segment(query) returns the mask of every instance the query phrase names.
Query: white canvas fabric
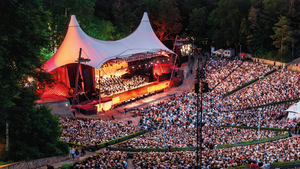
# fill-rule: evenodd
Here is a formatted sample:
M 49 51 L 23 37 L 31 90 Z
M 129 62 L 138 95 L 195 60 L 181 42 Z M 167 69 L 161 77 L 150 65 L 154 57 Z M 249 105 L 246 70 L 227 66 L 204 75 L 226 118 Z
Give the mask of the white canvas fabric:
M 300 102 L 299 102 L 297 103 L 296 103 L 291 106 L 286 110 L 284 111 L 289 112 L 288 117 L 288 118 L 292 118 L 290 119 L 294 118 L 298 117 L 296 118 L 300 117 Z
M 130 57 L 131 55 L 143 53 L 155 53 L 159 51 L 164 51 L 168 54 L 173 53 L 172 51 L 162 44 L 153 31 L 148 17 L 147 13 L 145 12 L 142 19 L 140 24 L 134 32 L 128 36 L 120 40 L 114 41 L 104 41 L 93 38 L 84 33 L 77 21 L 75 16 L 72 14 L 67 33 L 63 42 L 56 53 L 44 64 L 44 69 L 49 72 L 57 68 L 70 63 L 77 63 L 75 62 L 78 58 L 80 48 L 82 48 L 82 58 L 88 58 L 92 61 L 86 63 L 86 64 L 98 69 L 107 61 L 113 59 Z

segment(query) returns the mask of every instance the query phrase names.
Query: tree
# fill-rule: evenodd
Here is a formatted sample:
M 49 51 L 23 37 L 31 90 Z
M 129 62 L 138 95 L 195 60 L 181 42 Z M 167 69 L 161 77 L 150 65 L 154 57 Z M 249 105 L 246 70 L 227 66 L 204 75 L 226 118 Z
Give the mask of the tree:
M 239 33 L 244 29 L 241 29 L 241 27 L 242 19 L 247 17 L 248 16 L 248 12 L 250 8 L 250 0 L 220 0 L 217 8 L 213 10 L 210 14 L 209 21 L 212 25 L 211 25 L 213 33 L 212 35 L 212 39 L 215 43 L 216 44 L 223 48 L 224 47 L 226 48 L 233 47 L 240 42 L 243 44 L 246 44 L 242 40 L 247 38 L 241 38 L 240 34 Z
M 208 27 L 206 23 L 207 22 L 206 18 L 207 19 L 205 8 L 205 7 L 201 8 L 198 9 L 196 7 L 190 14 L 190 20 L 189 29 L 191 33 L 200 44 L 202 44 L 202 40 L 203 42 L 207 36 L 207 32 L 206 28 Z
M 35 106 L 35 102 L 38 96 L 34 93 L 35 87 L 26 87 L 21 90 L 19 99 L 15 99 L 12 101 L 16 104 L 8 109 L 12 113 L 6 122 L 9 126 L 9 151 L 7 151 L 4 157 L 4 160 L 11 160 L 15 161 L 36 159 L 39 158 L 55 156 L 60 155 L 64 155 L 68 154 L 68 145 L 64 141 L 60 141 L 58 137 L 62 134 L 61 130 L 60 123 L 57 116 L 55 116 L 51 113 L 50 109 L 45 106 L 37 107 Z
M 90 36 L 97 39 L 108 41 L 114 40 L 115 28 L 111 22 L 110 21 L 100 20 L 95 18 L 95 19 L 91 24 L 90 26 L 84 29 L 85 33 L 86 33 Z
M 102 20 L 110 21 L 113 24 L 114 28 L 113 39 L 116 40 L 123 38 L 127 36 L 136 29 L 140 22 L 140 20 L 143 14 L 147 8 L 147 5 L 146 7 L 144 2 L 148 0 L 97 0 L 96 2 L 94 15 L 95 19 Z
M 258 50 L 260 46 L 263 47 L 264 38 L 266 38 L 267 37 L 262 35 L 264 34 L 261 32 L 265 31 L 261 28 L 260 30 L 260 26 L 262 26 L 259 21 L 261 14 L 261 10 L 260 8 L 256 8 L 253 6 L 252 6 L 249 12 L 248 18 L 249 26 L 249 33 L 246 38 L 247 38 L 247 43 L 249 50 L 253 53 Z M 259 6 L 258 4 L 257 6 Z
M 282 57 L 282 55 L 286 53 L 288 48 L 288 44 L 289 44 L 293 41 L 291 28 L 289 27 L 287 18 L 285 16 L 281 16 L 279 19 L 279 22 L 275 24 L 275 25 L 273 28 L 275 34 L 271 36 L 270 36 L 274 41 L 273 40 L 273 45 L 277 48 L 279 48 L 280 53 L 280 57 Z
M 272 44 L 273 40 L 269 37 L 274 33 L 273 30 L 274 24 L 278 22 L 278 18 L 281 16 L 285 16 L 288 11 L 288 4 L 286 0 L 263 0 L 262 3 L 263 3 L 263 7 L 261 15 L 259 19 L 259 23 L 261 31 L 263 31 L 262 35 L 267 35 L 263 40 L 263 45 L 265 49 L 265 51 L 271 51 L 276 50 Z
M 157 11 L 156 12 L 151 14 L 155 32 L 158 37 L 161 41 L 172 40 L 174 39 L 174 35 L 178 34 L 181 30 L 182 28 L 182 24 L 180 23 L 181 19 L 180 13 L 178 8 L 175 5 L 177 4 L 172 0 L 161 0 L 158 5 Z
M 44 58 L 41 54 L 41 50 L 47 46 L 50 40 L 49 33 L 49 13 L 43 10 L 41 0 L 4 0 L 0 2 L 0 15 L 2 22 L 0 29 L 1 34 L 0 49 L 0 93 L 0 103 L 1 107 L 0 112 L 0 144 L 4 144 L 8 146 L 6 151 L 2 145 L 0 160 L 12 160 L 14 161 L 45 157 L 49 155 L 65 154 L 67 152 L 66 143 L 59 142 L 60 131 L 59 122 L 50 112 L 46 107 L 37 108 L 35 102 L 38 97 L 34 92 L 36 86 L 32 85 L 28 85 L 28 76 L 32 77 L 38 81 L 41 85 L 51 84 L 52 80 L 50 75 L 42 69 Z M 8 136 L 5 129 L 8 124 Z M 10 143 L 6 144 L 7 140 Z
M 255 8 L 252 6 L 249 13 L 248 20 L 250 23 L 250 29 L 252 29 L 255 33 L 256 31 L 257 30 L 259 26 L 258 22 L 258 18 L 256 17 L 258 17 L 258 13 L 260 10 Z
M 94 18 L 93 18 L 95 2 L 97 0 L 43 0 L 43 8 L 47 11 L 49 11 L 49 22 L 48 22 L 51 33 L 50 35 L 53 41 L 51 42 L 52 50 L 56 47 L 60 46 L 63 41 L 66 34 L 68 28 L 68 24 L 70 20 L 70 15 L 75 15 L 79 23 L 81 28 L 84 29 L 90 26 Z

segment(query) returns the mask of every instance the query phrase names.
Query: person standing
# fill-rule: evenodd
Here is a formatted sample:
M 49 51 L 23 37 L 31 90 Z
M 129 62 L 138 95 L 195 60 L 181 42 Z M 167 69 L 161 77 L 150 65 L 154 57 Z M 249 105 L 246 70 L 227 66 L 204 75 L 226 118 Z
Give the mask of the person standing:
M 82 145 L 81 152 L 81 156 L 84 156 L 86 153 L 84 147 Z
M 75 160 L 75 151 L 74 146 L 70 151 L 71 157 L 72 155 L 73 160 Z
M 78 149 L 77 148 L 75 152 L 76 158 L 76 160 L 79 160 L 80 156 L 80 153 Z

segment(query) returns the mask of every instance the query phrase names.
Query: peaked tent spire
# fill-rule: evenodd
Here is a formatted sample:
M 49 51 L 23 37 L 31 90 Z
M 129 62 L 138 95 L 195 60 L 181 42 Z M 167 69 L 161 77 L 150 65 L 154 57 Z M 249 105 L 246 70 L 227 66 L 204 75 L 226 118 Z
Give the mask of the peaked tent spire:
M 142 22 L 149 22 L 149 18 L 147 12 L 144 12 L 143 17 L 141 21 Z
M 69 27 L 80 27 L 80 26 L 77 20 L 75 15 L 71 15 L 70 24 L 69 22 Z
M 144 12 L 141 22 L 137 29 L 132 33 L 128 36 L 124 38 L 117 41 L 121 43 L 129 49 L 128 51 L 124 51 L 123 55 L 126 55 L 132 53 L 147 53 L 145 52 L 155 53 L 158 51 L 163 50 L 161 51 L 166 51 L 167 55 L 174 52 L 172 51 L 165 46 L 158 38 L 155 34 L 151 26 L 148 16 L 147 12 Z

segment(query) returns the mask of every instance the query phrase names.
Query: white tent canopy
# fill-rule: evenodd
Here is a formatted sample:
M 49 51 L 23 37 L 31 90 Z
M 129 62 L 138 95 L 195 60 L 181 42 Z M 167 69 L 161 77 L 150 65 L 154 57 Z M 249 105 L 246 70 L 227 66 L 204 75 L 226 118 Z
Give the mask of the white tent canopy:
M 220 51 L 215 51 L 212 53 L 222 54 L 224 54 Z
M 300 116 L 300 102 L 296 103 L 291 106 L 286 110 L 284 111 L 289 112 L 288 114 L 288 118 L 292 119 L 295 118 L 299 118 Z
M 112 59 L 129 57 L 135 54 L 144 53 L 155 53 L 159 51 L 164 51 L 168 54 L 173 53 L 172 51 L 162 44 L 153 31 L 151 26 L 149 20 L 147 13 L 145 12 L 142 19 L 140 24 L 134 32 L 128 36 L 120 40 L 114 41 L 104 41 L 93 38 L 84 33 L 80 27 L 74 15 L 72 14 L 67 33 L 63 42 L 56 53 L 44 64 L 44 69 L 49 72 L 61 66 L 72 63 L 77 63 L 74 61 L 78 60 L 79 52 L 80 48 L 82 48 L 82 58 L 88 58 L 92 61 L 86 63 L 86 64 L 98 69 L 107 61 Z

